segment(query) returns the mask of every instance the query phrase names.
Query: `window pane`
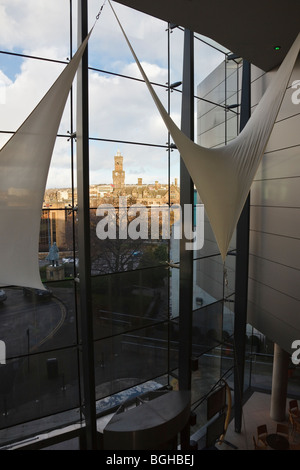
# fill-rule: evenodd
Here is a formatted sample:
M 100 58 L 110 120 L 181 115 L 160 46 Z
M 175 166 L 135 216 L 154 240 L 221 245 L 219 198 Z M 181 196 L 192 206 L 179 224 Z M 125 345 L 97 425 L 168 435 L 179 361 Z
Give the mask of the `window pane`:
M 92 286 L 93 292 L 94 334 L 96 338 L 101 338 L 127 331 L 135 330 L 145 326 L 164 321 L 168 318 L 168 269 L 164 268 L 149 268 L 149 269 L 127 272 L 106 276 L 100 276 L 94 277 Z
M 0 418 L 0 425 L 2 429 L 19 423 L 33 420 L 51 414 L 70 409 L 79 406 L 77 355 L 77 349 L 71 348 L 48 353 L 32 354 L 7 361 L 6 366 L 0 368 L 1 411 Z M 57 425 L 61 424 L 58 420 Z
M 96 392 L 96 398 L 99 399 L 153 379 L 167 372 L 168 368 L 168 355 L 167 324 L 162 324 L 151 326 L 128 333 L 101 340 L 95 343 Z

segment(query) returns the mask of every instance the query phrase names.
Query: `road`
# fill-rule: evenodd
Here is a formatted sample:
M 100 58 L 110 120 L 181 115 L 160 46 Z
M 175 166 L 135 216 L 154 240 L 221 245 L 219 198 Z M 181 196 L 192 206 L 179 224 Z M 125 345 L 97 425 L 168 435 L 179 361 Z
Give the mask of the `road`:
M 0 339 L 5 342 L 7 359 L 38 351 L 42 345 L 52 340 L 55 334 L 63 324 L 66 317 L 66 309 L 63 302 L 54 296 L 48 299 L 40 300 L 32 299 L 24 296 L 22 288 L 7 288 L 5 290 L 7 294 L 7 300 L 0 305 Z

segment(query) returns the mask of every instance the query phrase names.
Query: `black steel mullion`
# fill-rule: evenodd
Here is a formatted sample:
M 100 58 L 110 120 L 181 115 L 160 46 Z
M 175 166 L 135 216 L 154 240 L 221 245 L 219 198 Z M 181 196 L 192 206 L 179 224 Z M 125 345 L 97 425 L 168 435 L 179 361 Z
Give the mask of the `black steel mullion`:
M 171 348 L 170 344 L 171 340 L 171 317 L 170 310 L 171 306 L 170 293 L 171 291 L 170 286 L 171 280 L 171 276 L 169 276 L 168 287 L 168 386 L 170 381 L 171 361 Z M 168 91 L 168 113 L 170 116 L 171 108 L 170 85 L 171 84 L 170 79 L 170 50 L 171 46 L 170 35 L 170 23 L 168 23 L 167 34 L 167 50 L 168 72 L 168 83 L 167 81 L 168 88 L 167 93 Z M 171 167 L 170 162 L 171 164 L 170 154 L 171 148 L 170 150 L 171 138 L 169 130 L 168 132 L 168 139 L 167 143 L 168 147 L 167 153 L 168 151 L 168 203 L 171 208 L 171 198 L 170 194 L 171 182 Z M 169 239 L 168 246 L 168 262 L 172 261 L 171 260 L 171 243 Z
M 241 433 L 242 421 L 243 391 L 244 387 L 245 351 L 245 341 L 247 317 L 248 276 L 249 248 L 249 227 L 250 205 L 250 194 L 249 194 L 237 225 L 236 236 L 236 257 L 235 280 L 235 305 L 234 328 L 235 363 L 234 386 L 235 431 Z M 242 90 L 240 122 L 240 131 L 244 128 L 251 115 L 251 66 L 249 62 L 243 60 Z
M 186 240 L 183 228 L 184 224 L 184 204 L 193 205 L 194 185 L 183 161 L 181 157 L 180 162 L 180 202 L 182 210 L 182 236 L 180 242 L 180 275 L 179 298 L 179 329 L 180 333 L 179 340 L 179 390 L 191 390 L 191 364 L 192 342 L 193 277 L 193 250 L 186 250 Z M 194 140 L 194 33 L 185 29 L 184 44 L 184 58 L 183 69 L 182 102 L 181 127 L 182 131 L 192 140 Z M 189 448 L 189 422 L 181 435 L 181 448 Z
M 77 128 L 76 132 L 77 140 L 77 176 L 78 210 L 78 242 L 79 264 L 79 281 L 81 329 L 82 353 L 82 371 L 84 391 L 84 412 L 86 423 L 85 446 L 87 450 L 97 450 L 97 444 L 95 389 L 94 349 L 93 332 L 93 322 L 91 298 L 90 222 L 89 203 L 89 109 L 88 104 L 89 100 L 88 83 L 88 49 L 86 48 L 78 71 L 77 90 Z M 78 3 L 78 41 L 80 45 L 88 33 L 88 13 L 87 0 L 80 0 Z

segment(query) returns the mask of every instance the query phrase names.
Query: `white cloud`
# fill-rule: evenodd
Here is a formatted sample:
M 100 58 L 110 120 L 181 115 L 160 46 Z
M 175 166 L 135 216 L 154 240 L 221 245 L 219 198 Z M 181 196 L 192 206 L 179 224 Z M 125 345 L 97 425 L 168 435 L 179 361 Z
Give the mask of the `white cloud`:
M 167 66 L 167 46 L 168 48 L 166 29 L 167 23 L 124 6 L 113 2 L 113 6 L 118 15 L 126 33 L 132 43 L 137 54 L 141 59 L 150 63 L 154 62 L 165 67 Z M 99 62 L 105 63 L 108 52 L 109 51 L 110 62 L 117 60 L 121 60 L 125 63 L 132 59 L 131 53 L 124 39 L 120 28 L 108 3 L 107 2 L 99 19 L 94 29 L 90 43 L 90 51 L 96 62 L 98 56 Z M 96 13 L 95 4 L 90 4 L 95 6 L 90 9 L 90 23 L 93 23 Z
M 1 46 L 11 50 L 22 48 L 23 51 L 30 51 L 36 48 L 37 43 L 41 47 L 45 46 L 60 47 L 67 43 L 68 35 L 69 2 L 62 0 L 41 1 L 33 0 L 28 0 L 24 1 L 18 0 L 0 0 L 0 42 Z
M 22 64 L 21 68 L 14 81 L 10 80 L 6 76 L 6 89 L 5 93 L 6 97 L 5 102 L 1 107 L 0 120 L 0 129 L 3 130 L 13 131 L 17 129 L 47 91 L 64 67 L 59 64 L 55 64 L 48 62 L 43 62 L 29 59 L 25 59 Z
M 166 145 L 168 133 L 144 83 L 108 74 L 90 71 L 90 136 L 102 139 L 110 139 Z M 37 0 L 0 0 L 0 49 L 5 50 L 14 50 L 40 57 L 46 57 L 65 61 L 69 53 L 69 0 L 53 0 L 49 2 Z M 2 54 L 0 65 L 1 96 L 5 94 L 5 102 L 0 104 L 0 130 L 16 130 L 49 88 L 63 68 L 64 65 L 31 59 L 15 59 L 17 74 L 10 74 L 2 66 L 6 57 Z M 156 179 L 165 180 L 167 176 L 167 154 L 166 149 L 113 143 L 91 142 L 90 159 L 91 182 L 110 182 L 114 155 L 119 147 L 123 153 L 128 182 L 134 182 L 138 176 L 150 182 Z M 165 85 L 168 79 L 167 62 L 168 36 L 166 30 L 166 23 L 115 3 L 116 10 L 134 48 L 145 70 L 151 81 Z M 107 2 L 101 16 L 94 29 L 89 44 L 90 66 L 138 78 L 142 78 Z M 61 187 L 70 185 L 70 142 L 65 138 L 58 138 L 55 148 L 48 179 L 48 187 Z M 171 45 L 171 82 L 181 80 L 183 36 L 182 31 L 177 30 L 170 35 Z M 215 55 L 203 51 L 203 59 L 200 63 L 199 77 L 215 66 L 216 60 Z M 176 122 L 180 124 L 180 95 L 172 92 L 172 116 Z M 60 128 L 60 134 L 66 134 L 70 127 L 69 117 L 70 111 L 67 104 Z M 90 25 L 92 25 L 101 5 L 95 0 L 89 0 Z M 155 87 L 156 91 L 167 109 L 169 96 L 163 87 Z M 76 47 L 76 2 L 73 2 L 74 49 Z M 175 151 L 171 159 L 176 161 L 174 173 L 178 173 L 178 157 L 174 157 Z M 0 134 L 0 142 L 4 142 L 8 137 Z
M 99 137 L 109 138 L 113 137 L 120 140 L 124 140 L 161 143 L 161 139 L 157 134 L 157 124 L 152 127 L 158 113 L 152 100 L 144 83 L 130 80 L 120 77 L 104 76 L 93 72 L 90 76 L 90 111 L 91 115 L 90 122 L 91 135 Z M 149 76 L 153 76 L 153 70 L 155 73 L 155 78 L 163 83 L 166 79 L 166 71 L 155 65 L 149 64 L 143 64 L 146 72 L 150 71 Z M 122 72 L 129 75 L 133 69 L 134 76 L 137 76 L 134 63 L 125 67 Z M 166 105 L 167 93 L 164 88 L 163 90 L 157 89 Z M 159 129 L 162 130 L 163 126 Z

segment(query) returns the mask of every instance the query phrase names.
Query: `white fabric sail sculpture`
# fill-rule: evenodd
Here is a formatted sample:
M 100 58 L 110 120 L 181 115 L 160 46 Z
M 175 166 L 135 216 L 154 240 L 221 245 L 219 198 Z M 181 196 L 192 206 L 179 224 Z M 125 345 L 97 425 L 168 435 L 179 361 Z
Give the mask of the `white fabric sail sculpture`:
M 249 192 L 252 183 L 270 136 L 288 84 L 289 79 L 300 49 L 300 32 L 276 73 L 272 81 L 247 124 L 239 135 L 227 145 L 216 149 L 208 149 L 193 142 L 182 132 L 170 117 L 156 94 L 145 73 L 110 2 L 112 9 L 130 49 L 158 110 L 177 147 L 202 200 L 224 262 L 231 239 Z
M 0 285 L 5 286 L 10 285 L 45 289 L 41 281 L 38 258 L 41 212 L 49 167 L 58 129 L 71 86 L 91 32 L 83 42 L 72 59 L 43 98 L 15 133 L 3 147 L 0 152 L 0 246 L 1 254 L 0 277 Z

